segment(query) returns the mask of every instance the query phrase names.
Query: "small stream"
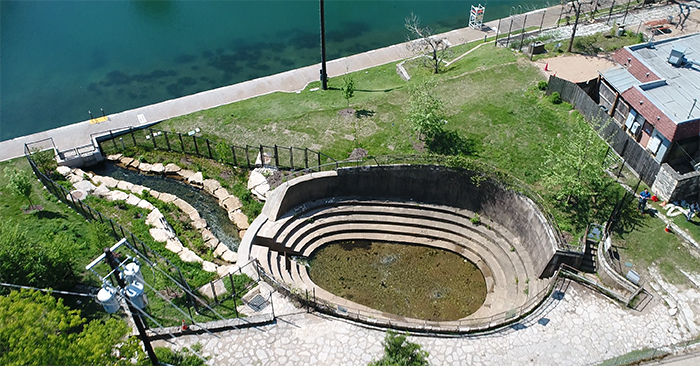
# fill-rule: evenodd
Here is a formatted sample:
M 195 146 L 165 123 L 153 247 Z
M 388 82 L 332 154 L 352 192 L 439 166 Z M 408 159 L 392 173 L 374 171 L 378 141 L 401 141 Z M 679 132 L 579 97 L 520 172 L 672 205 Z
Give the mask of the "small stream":
M 176 179 L 155 175 L 147 175 L 131 170 L 121 168 L 111 163 L 107 162 L 94 166 L 90 169 L 96 174 L 106 176 L 136 184 L 141 185 L 160 192 L 166 192 L 175 195 L 193 206 L 199 213 L 202 218 L 206 220 L 209 228 L 215 236 L 232 250 L 236 251 L 240 241 L 237 227 L 229 220 L 227 212 L 218 204 L 218 200 L 200 189 L 196 188 Z

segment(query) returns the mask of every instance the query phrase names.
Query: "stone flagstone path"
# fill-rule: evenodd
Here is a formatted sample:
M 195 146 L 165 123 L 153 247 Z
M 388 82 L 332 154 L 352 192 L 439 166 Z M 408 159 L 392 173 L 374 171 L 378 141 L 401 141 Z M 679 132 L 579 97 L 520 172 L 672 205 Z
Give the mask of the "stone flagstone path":
M 576 283 L 566 281 L 564 292 L 548 298 L 541 308 L 520 323 L 489 334 L 449 338 L 445 337 L 410 336 L 409 340 L 419 344 L 430 353 L 429 360 L 432 365 L 591 365 L 640 349 L 667 346 L 695 337 L 671 315 L 661 299 L 656 297 L 641 311 L 626 309 L 599 294 Z M 274 303 L 276 314 L 284 313 L 275 324 L 254 328 L 226 331 L 213 334 L 179 336 L 176 340 L 157 341 L 155 345 L 176 348 L 199 343 L 203 346 L 202 354 L 208 358 L 211 365 L 363 365 L 382 356 L 383 350 L 381 343 L 386 333 L 382 330 L 370 329 L 348 322 L 316 314 L 308 314 L 302 309 L 294 309 L 277 296 Z

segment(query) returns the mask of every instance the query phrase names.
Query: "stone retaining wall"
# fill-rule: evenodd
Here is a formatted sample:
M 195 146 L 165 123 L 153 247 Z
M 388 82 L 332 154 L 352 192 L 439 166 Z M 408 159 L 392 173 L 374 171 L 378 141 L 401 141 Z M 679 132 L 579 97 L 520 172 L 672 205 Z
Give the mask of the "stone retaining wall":
M 375 167 L 346 168 L 328 172 L 314 173 L 297 178 L 278 187 L 271 193 L 262 213 L 271 220 L 275 221 L 285 216 L 293 214 L 293 209 L 305 203 L 336 197 L 365 197 L 407 200 L 463 208 L 487 217 L 501 225 L 519 238 L 520 244 L 529 254 L 534 261 L 533 266 L 538 272 L 544 274 L 557 251 L 558 245 L 554 232 L 544 216 L 530 199 L 488 179 L 476 184 L 472 177 L 478 173 L 464 170 L 459 171 L 437 166 L 381 166 Z

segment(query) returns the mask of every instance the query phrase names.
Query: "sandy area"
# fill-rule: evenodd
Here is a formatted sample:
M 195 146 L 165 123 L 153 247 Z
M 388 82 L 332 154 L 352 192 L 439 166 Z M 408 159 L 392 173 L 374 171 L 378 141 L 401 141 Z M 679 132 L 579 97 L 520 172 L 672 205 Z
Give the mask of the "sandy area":
M 535 63 L 546 75 L 553 75 L 574 82 L 586 81 L 598 77 L 598 72 L 615 66 L 615 62 L 608 56 L 601 57 L 597 56 L 571 55 L 556 57 L 538 60 Z

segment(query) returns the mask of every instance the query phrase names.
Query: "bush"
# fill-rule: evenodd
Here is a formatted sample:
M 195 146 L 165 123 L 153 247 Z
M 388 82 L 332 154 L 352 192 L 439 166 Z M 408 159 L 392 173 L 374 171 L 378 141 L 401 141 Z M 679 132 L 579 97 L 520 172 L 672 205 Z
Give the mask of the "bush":
M 562 102 L 562 100 L 560 94 L 557 92 L 553 92 L 549 97 L 550 102 L 554 104 L 561 104 Z
M 542 91 L 545 91 L 547 89 L 548 85 L 547 81 L 539 81 L 537 85 L 537 88 Z

